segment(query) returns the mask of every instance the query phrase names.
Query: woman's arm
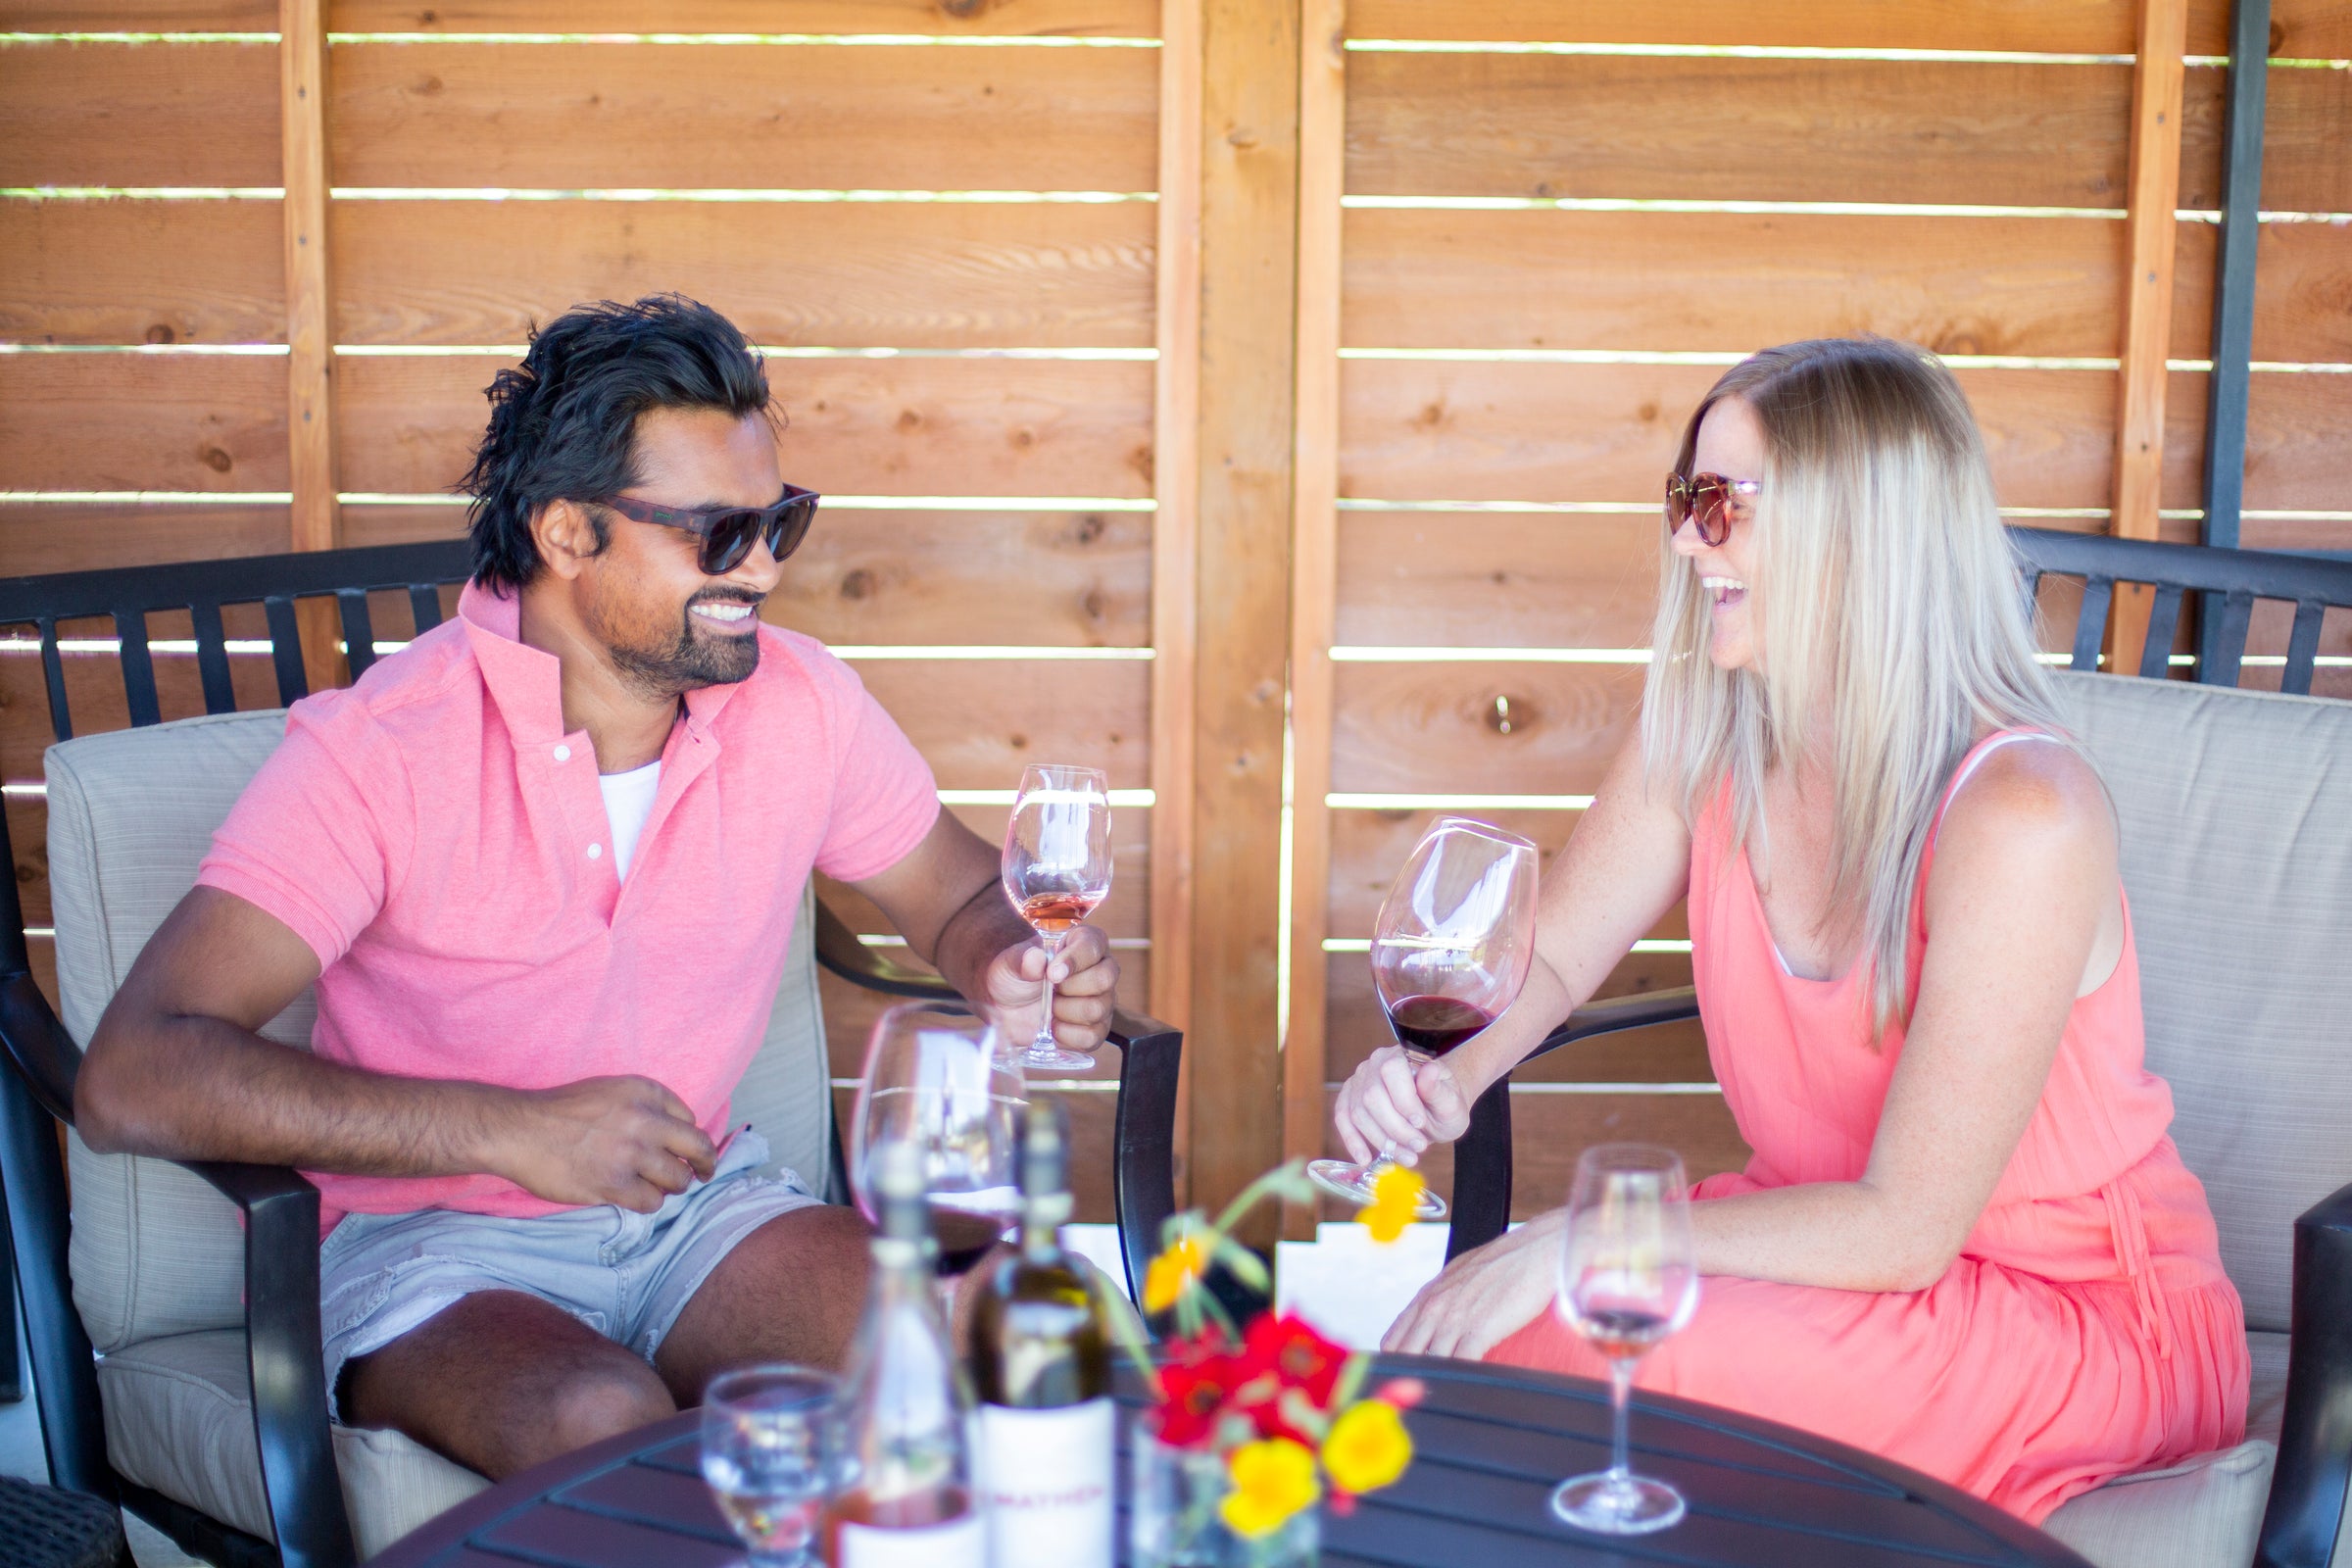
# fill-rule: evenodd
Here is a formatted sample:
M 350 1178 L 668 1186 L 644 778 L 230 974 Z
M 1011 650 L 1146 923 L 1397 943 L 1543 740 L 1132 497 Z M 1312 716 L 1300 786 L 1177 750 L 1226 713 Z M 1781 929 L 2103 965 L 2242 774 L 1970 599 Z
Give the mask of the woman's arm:
M 1915 1008 L 1863 1175 L 1858 1181 L 1792 1186 L 1696 1204 L 1692 1220 L 1701 1272 L 1860 1291 L 1914 1291 L 1931 1285 L 1950 1267 L 1990 1198 L 2039 1102 L 2074 1002 L 2089 980 L 2103 981 L 2121 948 L 2120 876 L 2113 815 L 2097 777 L 2081 758 L 2056 746 L 2019 745 L 1989 756 L 1947 811 L 1927 891 L 1929 942 Z
M 2122 915 L 2114 821 L 2102 788 L 2082 760 L 2052 746 L 2010 746 L 1989 758 L 1947 811 L 1929 883 L 1926 910 L 1930 936 L 1919 995 L 1863 1178 L 1854 1182 L 1799 1185 L 1693 1204 L 1693 1226 L 1700 1272 L 1858 1291 L 1912 1291 L 1934 1284 L 1957 1256 L 2032 1119 L 2076 997 L 2107 976 L 2121 951 Z M 1478 1357 L 1544 1308 L 1552 1296 L 1563 1215 L 1557 1209 L 1458 1259 L 1419 1295 L 1383 1340 L 1390 1351 Z
M 1467 1127 L 1470 1104 L 1595 991 L 1636 940 L 1647 933 L 1687 891 L 1690 835 L 1676 805 L 1648 791 L 1638 733 L 1621 748 L 1591 806 L 1543 882 L 1531 974 L 1519 999 L 1491 1026 L 1446 1057 L 1416 1067 L 1396 1045 L 1384 1046 L 1356 1069 L 1336 1100 L 1334 1124 L 1352 1157 L 1367 1161 L 1388 1145 L 1408 1164 L 1433 1143 L 1456 1140 Z

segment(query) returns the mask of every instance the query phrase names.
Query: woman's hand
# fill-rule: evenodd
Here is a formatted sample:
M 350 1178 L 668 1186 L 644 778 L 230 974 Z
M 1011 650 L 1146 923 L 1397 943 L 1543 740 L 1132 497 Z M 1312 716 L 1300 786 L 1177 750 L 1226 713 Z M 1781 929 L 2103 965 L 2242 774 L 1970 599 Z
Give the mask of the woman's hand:
M 1420 1292 L 1385 1335 L 1380 1348 L 1391 1353 L 1414 1353 L 1476 1359 L 1544 1311 L 1555 1294 L 1563 1212 L 1555 1209 L 1457 1258 Z
M 1388 1151 L 1400 1163 L 1411 1166 L 1433 1142 L 1453 1142 L 1467 1130 L 1471 1098 L 1445 1058 L 1417 1063 L 1395 1045 L 1381 1048 L 1360 1065 L 1342 1088 L 1335 1102 L 1335 1126 L 1351 1158 L 1362 1164 Z

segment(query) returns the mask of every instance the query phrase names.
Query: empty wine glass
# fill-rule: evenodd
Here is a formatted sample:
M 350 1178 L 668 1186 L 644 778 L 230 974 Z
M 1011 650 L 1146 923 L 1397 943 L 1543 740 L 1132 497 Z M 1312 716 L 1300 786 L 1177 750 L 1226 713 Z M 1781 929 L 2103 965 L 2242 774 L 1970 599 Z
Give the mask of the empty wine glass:
M 1688 1193 L 1681 1159 L 1670 1151 L 1637 1143 L 1589 1148 L 1580 1158 L 1568 1207 L 1556 1311 L 1611 1363 L 1613 1406 L 1613 1458 L 1608 1469 L 1564 1481 L 1551 1495 L 1552 1510 L 1564 1523 L 1605 1535 L 1642 1534 L 1667 1528 L 1685 1517 L 1686 1502 L 1670 1485 L 1632 1474 L 1629 1461 L 1628 1410 L 1632 1378 L 1642 1354 L 1687 1324 L 1697 1303 L 1699 1284 L 1691 1241 Z
M 706 1390 L 701 1420 L 701 1470 L 722 1513 L 748 1549 L 751 1568 L 800 1568 L 815 1562 L 810 1550 L 830 1481 L 830 1432 L 837 1386 L 831 1374 L 800 1366 L 766 1364 L 720 1375 Z
M 1038 934 L 1050 967 L 1069 931 L 1087 918 L 1108 894 L 1112 870 L 1109 795 L 1105 776 L 1095 768 L 1032 763 L 1024 772 L 1008 826 L 1002 858 L 1002 881 L 1013 906 Z M 1053 991 L 1050 977 L 1046 982 L 1045 1019 L 1020 1058 L 1026 1068 L 1064 1071 L 1082 1070 L 1092 1065 L 1092 1056 L 1060 1048 L 1053 1033 Z
M 888 1143 L 906 1142 L 919 1150 L 936 1249 L 932 1265 L 945 1293 L 1000 1240 L 1018 1215 L 1017 1133 L 1028 1099 L 1019 1063 L 991 1023 L 953 1004 L 909 1003 L 887 1009 L 873 1028 L 854 1111 L 848 1171 L 859 1205 L 870 1221 L 879 1223 L 879 1206 L 872 1193 L 876 1152 Z
M 1370 954 L 1375 985 L 1394 1037 L 1415 1065 L 1444 1055 L 1482 1031 L 1515 1001 L 1528 976 L 1534 946 L 1539 860 L 1537 846 L 1520 836 L 1469 818 L 1446 816 L 1433 822 L 1394 880 L 1377 916 Z M 1377 1178 L 1394 1152 L 1386 1148 L 1369 1166 L 1334 1158 L 1311 1161 L 1307 1172 L 1326 1192 L 1359 1204 L 1370 1202 Z M 1418 1213 L 1424 1219 L 1442 1218 L 1447 1207 L 1434 1193 L 1422 1193 Z

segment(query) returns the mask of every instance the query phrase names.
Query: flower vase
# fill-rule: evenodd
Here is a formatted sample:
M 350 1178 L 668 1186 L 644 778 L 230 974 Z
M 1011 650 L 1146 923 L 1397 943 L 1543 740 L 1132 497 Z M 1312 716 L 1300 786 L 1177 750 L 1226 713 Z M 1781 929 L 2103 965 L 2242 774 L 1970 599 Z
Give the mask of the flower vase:
M 1250 1538 L 1234 1531 L 1219 1511 L 1233 1485 L 1224 1454 L 1213 1450 L 1179 1447 L 1161 1443 L 1140 1422 L 1133 1428 L 1130 1454 L 1130 1549 L 1134 1568 L 1310 1568 L 1319 1561 L 1320 1508 L 1311 1502 L 1266 1534 Z

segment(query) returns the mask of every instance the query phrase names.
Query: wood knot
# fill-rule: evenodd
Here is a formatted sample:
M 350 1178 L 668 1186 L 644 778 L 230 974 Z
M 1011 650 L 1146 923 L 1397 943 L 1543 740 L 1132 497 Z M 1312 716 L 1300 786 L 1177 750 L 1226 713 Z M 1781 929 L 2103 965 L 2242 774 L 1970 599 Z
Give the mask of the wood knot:
M 968 21 L 984 14 L 988 7 L 989 0 L 940 0 L 940 9 L 943 15 L 952 19 Z
M 1107 598 L 1100 586 L 1090 586 L 1082 596 L 1080 602 L 1082 612 L 1089 621 L 1101 623 L 1105 617 L 1107 610 Z
M 1483 723 L 1496 734 L 1506 737 L 1531 725 L 1537 716 L 1534 706 L 1524 700 L 1515 701 L 1506 694 L 1496 694 L 1482 714 Z
M 144 334 L 144 340 L 151 344 L 171 344 L 177 341 L 177 333 L 172 325 L 162 322 L 149 325 Z
M 918 411 L 906 409 L 901 412 L 895 422 L 896 428 L 902 431 L 908 431 L 919 427 L 923 422 Z
M 219 473 L 228 473 L 233 466 L 233 460 L 226 451 L 217 446 L 200 447 L 198 454 L 199 461 L 206 466 Z
M 1024 751 L 1030 746 L 1029 738 L 1024 734 L 1015 732 L 1008 737 L 1008 744 L 1012 750 Z
M 1101 514 L 1089 514 L 1077 518 L 1069 531 L 1072 542 L 1080 546 L 1090 546 L 1100 541 L 1103 536 L 1107 527 L 1106 519 Z
M 872 596 L 876 589 L 875 577 L 867 568 L 860 567 L 850 570 L 843 576 L 840 586 L 841 597 L 853 601 L 862 601 Z
M 1009 433 L 1008 441 L 1015 450 L 1026 450 L 1035 444 L 1036 438 L 1032 430 L 1025 428 L 1016 428 Z

